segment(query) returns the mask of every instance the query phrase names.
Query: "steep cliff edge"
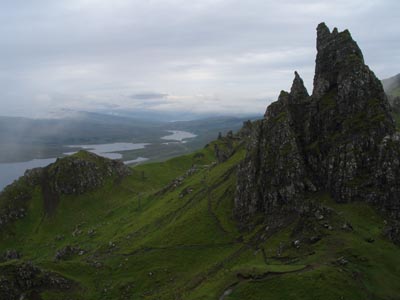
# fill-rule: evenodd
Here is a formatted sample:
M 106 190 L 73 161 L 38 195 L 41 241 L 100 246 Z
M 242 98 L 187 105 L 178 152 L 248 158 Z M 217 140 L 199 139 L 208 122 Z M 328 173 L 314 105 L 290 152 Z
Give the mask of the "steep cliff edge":
M 296 73 L 290 93 L 281 92 L 279 99 L 268 107 L 264 118 L 255 129 L 248 147 L 246 158 L 239 167 L 237 187 L 235 199 L 235 215 L 241 222 L 246 223 L 258 213 L 270 220 L 278 219 L 291 213 L 298 214 L 308 209 L 307 193 L 318 191 L 328 191 L 336 202 L 364 201 L 375 205 L 395 219 L 400 219 L 400 144 L 390 112 L 389 104 L 381 83 L 364 62 L 362 52 L 347 30 L 340 32 L 335 28 L 331 33 L 326 24 L 322 23 L 317 26 L 317 53 L 313 94 L 309 96 L 299 75 Z

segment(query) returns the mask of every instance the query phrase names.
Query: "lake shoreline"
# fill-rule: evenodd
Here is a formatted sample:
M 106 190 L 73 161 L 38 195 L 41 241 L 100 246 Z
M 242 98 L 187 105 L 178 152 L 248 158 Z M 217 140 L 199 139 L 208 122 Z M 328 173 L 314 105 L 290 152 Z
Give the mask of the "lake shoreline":
M 61 158 L 70 155 L 72 155 L 80 150 L 85 150 L 110 159 L 116 159 L 123 160 L 123 152 L 143 149 L 147 146 L 152 144 L 148 143 L 136 143 L 116 142 L 114 143 L 103 144 L 79 145 L 68 145 L 64 147 L 73 149 L 78 151 L 65 152 L 58 157 Z M 4 187 L 10 184 L 15 180 L 24 175 L 26 170 L 41 167 L 45 167 L 50 164 L 55 162 L 57 158 L 52 157 L 48 158 L 36 158 L 26 161 L 0 163 L 0 193 L 4 188 Z M 185 143 L 185 140 L 196 137 L 197 135 L 185 131 L 171 130 L 166 130 L 171 135 L 167 135 L 160 138 L 162 140 L 171 141 L 177 143 Z M 125 160 L 124 163 L 128 165 L 133 165 L 145 162 L 150 160 L 150 158 L 139 156 L 137 158 Z

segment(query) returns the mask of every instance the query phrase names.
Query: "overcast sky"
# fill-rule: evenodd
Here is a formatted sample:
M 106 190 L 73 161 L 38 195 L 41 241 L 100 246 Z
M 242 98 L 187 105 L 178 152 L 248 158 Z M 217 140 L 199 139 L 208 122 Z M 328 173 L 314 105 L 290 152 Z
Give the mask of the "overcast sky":
M 160 111 L 184 111 L 230 113 L 262 113 L 267 105 L 276 99 L 281 89 L 289 90 L 295 69 L 299 72 L 310 91 L 314 72 L 316 25 L 323 20 L 332 29 L 337 26 L 339 30 L 348 28 L 363 51 L 366 62 L 380 79 L 400 73 L 400 0 L 291 0 L 287 1 L 251 0 L 60 0 L 0 0 L 0 115 L 42 116 L 62 110 L 152 109 Z

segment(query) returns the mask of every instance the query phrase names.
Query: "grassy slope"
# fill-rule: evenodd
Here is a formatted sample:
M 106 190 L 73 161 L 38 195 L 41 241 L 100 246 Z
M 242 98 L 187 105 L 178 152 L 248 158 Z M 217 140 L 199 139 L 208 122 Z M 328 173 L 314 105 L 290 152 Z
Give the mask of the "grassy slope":
M 215 160 L 212 145 L 193 154 L 172 159 L 166 162 L 141 165 L 133 169 L 133 174 L 118 185 L 109 182 L 103 189 L 77 197 L 63 197 L 55 215 L 48 217 L 44 216 L 40 191 L 36 190 L 26 218 L 15 223 L 9 231 L 0 234 L 0 253 L 11 248 L 18 249 L 23 255 L 23 260 L 30 260 L 43 268 L 55 271 L 80 283 L 81 287 L 65 294 L 55 291 L 47 291 L 42 294 L 43 299 L 219 299 L 226 292 L 225 300 L 247 299 L 400 299 L 400 250 L 380 235 L 385 221 L 365 204 L 335 204 L 324 194 L 312 195 L 313 201 L 321 202 L 335 212 L 331 217 L 316 223 L 323 237 L 319 242 L 296 249 L 290 245 L 294 239 L 293 230 L 297 225 L 296 220 L 288 227 L 264 240 L 259 239 L 260 233 L 268 233 L 260 226 L 250 233 L 239 232 L 231 214 L 236 178 L 235 166 L 244 157 L 244 149 L 239 147 L 233 157 L 223 164 L 211 165 Z M 79 246 L 87 252 L 82 256 L 76 255 L 65 261 L 54 261 L 56 251 L 67 245 Z M 185 173 L 192 165 L 197 166 L 197 172 L 185 178 L 181 185 L 156 193 L 173 180 Z M 352 223 L 354 230 L 349 232 L 339 229 L 345 221 Z M 348 262 L 345 266 L 336 262 L 339 257 L 344 257 Z M 327 221 L 333 226 L 332 231 L 322 226 Z M 191 188 L 193 192 L 180 196 L 186 188 Z M 283 250 L 279 258 L 276 253 L 281 244 Z M 365 238 L 374 238 L 374 243 L 367 243 Z M 89 229 L 96 231 L 93 236 L 88 234 Z M 18 260 L 6 263 L 18 264 Z
M 400 87 L 395 88 L 397 89 L 392 90 L 391 95 L 396 97 L 400 97 Z

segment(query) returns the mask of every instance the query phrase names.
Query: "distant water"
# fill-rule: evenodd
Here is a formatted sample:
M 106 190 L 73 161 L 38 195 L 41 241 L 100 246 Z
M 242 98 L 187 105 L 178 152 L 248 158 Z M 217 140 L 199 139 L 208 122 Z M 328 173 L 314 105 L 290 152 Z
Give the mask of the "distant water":
M 44 167 L 56 161 L 56 158 L 48 158 L 44 159 L 35 159 L 28 161 L 24 162 L 4 163 L 0 163 L 0 191 L 6 186 L 10 184 L 15 180 L 22 176 L 26 170 L 39 167 Z M 69 147 L 74 148 L 80 148 L 94 153 L 101 156 L 112 159 L 122 159 L 122 154 L 116 152 L 125 151 L 141 149 L 150 144 L 142 143 L 112 143 L 110 144 L 86 145 L 69 145 Z M 126 164 L 131 164 L 141 162 L 148 160 L 147 158 L 142 157 L 138 157 L 137 159 L 124 162 Z M 77 152 L 69 152 L 63 154 L 67 155 L 71 155 Z
M 133 160 L 124 161 L 125 164 L 130 165 L 128 164 L 133 164 L 146 161 L 150 159 L 143 157 L 139 157 Z
M 197 135 L 194 134 L 189 132 L 183 131 L 172 130 L 166 130 L 172 134 L 162 137 L 161 139 L 165 140 L 169 140 L 182 142 L 185 139 L 193 138 L 197 136 Z
M 4 163 L 0 163 L 0 191 L 6 186 L 10 184 L 24 174 L 25 170 L 40 167 L 45 167 L 51 163 L 55 162 L 56 158 L 47 158 L 45 159 L 35 159 L 24 162 Z M 82 149 L 89 151 L 101 156 L 112 159 L 122 159 L 122 154 L 118 152 L 142 149 L 149 145 L 148 143 L 112 143 L 108 144 L 82 145 L 70 145 L 67 147 Z M 168 132 L 172 134 L 163 137 L 160 139 L 180 143 L 186 143 L 185 139 L 189 139 L 197 136 L 191 132 L 172 130 L 168 130 Z M 133 164 L 146 161 L 149 158 L 139 157 L 138 158 L 123 162 L 126 164 Z M 66 155 L 71 155 L 77 152 L 75 151 L 63 153 Z
M 112 159 L 121 159 L 122 155 L 116 152 L 127 151 L 141 149 L 145 148 L 145 147 L 150 144 L 146 143 L 112 143 L 110 144 L 106 144 L 84 145 L 69 145 L 69 147 L 74 148 L 80 148 L 94 153 L 101 156 Z M 67 152 L 66 156 L 77 152 Z
M 50 158 L 46 159 L 34 159 L 30 161 L 23 162 L 9 163 L 0 163 L 0 191 L 7 185 L 12 183 L 16 179 L 23 175 L 26 170 L 39 167 L 43 167 L 55 162 L 56 158 Z

